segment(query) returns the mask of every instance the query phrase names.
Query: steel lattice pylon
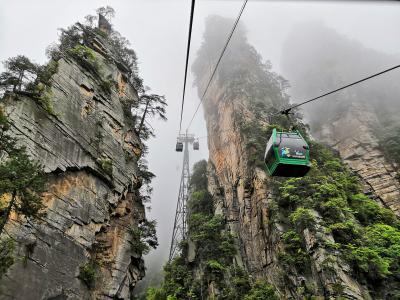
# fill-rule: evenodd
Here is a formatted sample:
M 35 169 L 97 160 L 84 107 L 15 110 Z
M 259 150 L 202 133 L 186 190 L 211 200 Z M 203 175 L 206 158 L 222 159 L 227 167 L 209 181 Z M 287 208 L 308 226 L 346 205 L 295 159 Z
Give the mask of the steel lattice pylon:
M 170 248 L 169 261 L 170 261 L 178 254 L 179 250 L 179 244 L 182 240 L 186 239 L 187 230 L 186 217 L 187 210 L 186 209 L 187 202 L 189 195 L 190 169 L 189 166 L 189 145 L 195 141 L 194 136 L 186 133 L 179 136 L 178 138 L 178 142 L 182 142 L 184 145 L 184 150 L 183 165 L 180 183 L 180 185 L 177 203 L 175 217 L 173 230 Z

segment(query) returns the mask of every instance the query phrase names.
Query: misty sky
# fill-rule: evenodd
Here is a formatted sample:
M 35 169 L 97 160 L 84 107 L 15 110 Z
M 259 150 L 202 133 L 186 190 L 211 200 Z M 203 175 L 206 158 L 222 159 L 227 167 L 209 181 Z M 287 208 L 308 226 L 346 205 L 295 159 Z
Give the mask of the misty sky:
M 45 62 L 45 48 L 59 37 L 57 28 L 66 27 L 77 21 L 83 21 L 85 15 L 94 14 L 97 7 L 109 5 L 115 9 L 116 15 L 112 21 L 114 28 L 131 41 L 132 47 L 138 54 L 140 74 L 144 79 L 144 83 L 152 88 L 152 92 L 165 95 L 169 104 L 166 124 L 156 120 L 152 122 L 157 138 L 148 142 L 150 152 L 147 158 L 151 169 L 157 176 L 153 183 L 154 189 L 150 218 L 158 220 L 159 249 L 149 255 L 155 260 L 164 261 L 168 255 L 170 238 L 178 192 L 181 169 L 182 154 L 174 151 L 179 122 L 179 113 L 182 89 L 190 5 L 190 0 L 112 0 L 108 1 L 96 0 L 0 0 L 0 60 L 4 61 L 7 57 L 24 54 L 40 64 Z M 248 31 L 248 38 L 265 60 L 270 60 L 275 71 L 280 72 L 280 62 L 282 45 L 290 31 L 300 22 L 311 21 L 324 24 L 351 38 L 358 40 L 367 47 L 389 54 L 400 54 L 400 3 L 374 2 L 340 2 L 314 1 L 310 2 L 290 1 L 254 1 L 250 0 L 243 15 L 242 20 Z M 205 17 L 211 14 L 218 14 L 225 17 L 235 18 L 243 1 L 204 1 L 198 0 L 196 5 L 191 56 L 192 61 L 201 42 Z M 183 127 L 186 127 L 199 100 L 196 89 L 192 87 L 193 77 L 189 72 Z M 199 111 L 190 131 L 199 136 L 206 136 L 203 112 Z M 191 152 L 191 163 L 208 156 L 206 139 L 200 139 L 201 152 Z M 314 47 L 308 44 L 297 47 Z

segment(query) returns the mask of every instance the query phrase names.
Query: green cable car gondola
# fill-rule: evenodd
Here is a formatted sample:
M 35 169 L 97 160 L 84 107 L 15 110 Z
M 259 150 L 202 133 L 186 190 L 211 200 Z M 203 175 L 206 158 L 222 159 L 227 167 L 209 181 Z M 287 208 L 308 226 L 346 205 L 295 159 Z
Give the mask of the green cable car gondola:
M 271 176 L 292 177 L 302 177 L 310 170 L 311 164 L 310 165 L 309 147 L 307 143 L 298 131 L 290 132 L 279 132 L 274 128 L 271 136 L 267 144 L 264 160 L 268 171 Z

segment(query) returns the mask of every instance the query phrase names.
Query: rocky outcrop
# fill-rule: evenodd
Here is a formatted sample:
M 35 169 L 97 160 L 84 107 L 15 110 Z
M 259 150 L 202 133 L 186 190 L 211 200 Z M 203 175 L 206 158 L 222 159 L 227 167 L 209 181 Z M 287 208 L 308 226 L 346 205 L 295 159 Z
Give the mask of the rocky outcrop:
M 400 187 L 398 178 L 396 178 L 398 167 L 391 163 L 382 150 L 386 146 L 382 141 L 382 135 L 398 122 L 399 103 L 398 98 L 400 90 L 396 76 L 394 71 L 326 97 L 303 107 L 303 111 L 310 123 L 311 134 L 317 139 L 337 150 L 343 160 L 364 182 L 366 191 L 380 203 L 394 211 L 396 215 L 400 217 Z M 291 92 L 294 98 L 303 99 L 313 97 L 349 83 L 390 66 L 397 64 L 398 58 L 366 47 L 359 42 L 341 34 L 321 24 L 305 23 L 295 27 L 284 44 L 282 58 L 283 69 L 293 88 Z M 299 43 L 309 43 L 317 40 L 321 42 L 312 49 L 301 49 L 293 51 Z
M 329 145 L 333 148 L 338 151 L 344 162 L 353 170 L 357 173 L 364 183 L 366 192 L 377 199 L 381 204 L 389 208 L 398 216 L 400 216 L 400 185 L 397 176 L 397 172 L 393 164 L 389 162 L 382 151 L 382 147 L 376 134 L 378 128 L 382 127 L 376 115 L 374 108 L 370 104 L 359 102 L 351 104 L 349 108 L 344 112 L 336 115 L 325 123 L 313 130 L 315 137 Z
M 138 95 L 134 87 L 126 81 L 127 75 L 121 63 L 107 53 L 113 52 L 101 35 L 93 33 L 91 43 L 86 44 L 92 48 L 104 78 L 116 84 L 110 85 L 108 93 L 102 86 L 102 81 L 69 56 L 65 54 L 58 62 L 58 72 L 52 76 L 51 100 L 55 114 L 50 114 L 34 99 L 27 96 L 7 95 L 2 103 L 13 124 L 12 132 L 27 149 L 32 158 L 44 165 L 47 181 L 44 202 L 46 206 L 46 216 L 40 221 L 28 221 L 14 215 L 5 230 L 17 243 L 16 255 L 23 258 L 15 263 L 0 283 L 1 287 L 0 299 L 128 299 L 135 284 L 144 274 L 144 264 L 140 254 L 133 252 L 131 245 L 134 241 L 131 232 L 145 216 L 144 210 L 138 190 L 141 184 L 138 163 L 142 150 L 141 142 L 133 129 L 130 107 L 138 103 Z M 89 288 L 79 277 L 81 268 L 89 262 L 95 267 L 95 284 Z
M 264 278 L 276 287 L 278 295 L 283 298 L 303 299 L 302 292 L 307 289 L 315 295 L 333 299 L 335 294 L 335 287 L 339 286 L 343 288 L 342 295 L 348 299 L 369 299 L 368 293 L 352 276 L 350 267 L 337 257 L 333 257 L 326 251 L 321 243 L 322 240 L 334 240 L 331 236 L 325 233 L 324 229 L 317 226 L 316 233 L 305 230 L 304 234 L 307 251 L 311 254 L 311 267 L 312 273 L 306 277 L 302 275 L 295 276 L 296 271 L 284 268 L 279 260 L 279 256 L 283 248 L 281 237 L 285 230 L 284 224 L 275 223 L 271 212 L 274 208 L 272 184 L 264 170 L 257 169 L 253 173 L 247 166 L 248 152 L 240 145 L 246 145 L 246 136 L 241 135 L 241 127 L 235 122 L 234 113 L 244 113 L 249 116 L 253 114 L 247 108 L 249 103 L 244 99 L 232 99 L 223 102 L 224 97 L 217 88 L 210 91 L 210 96 L 204 106 L 208 130 L 213 133 L 208 140 L 210 152 L 208 172 L 209 190 L 213 197 L 215 209 L 215 214 L 222 214 L 226 219 L 227 227 L 234 236 L 238 237 L 236 241 L 238 254 L 235 258 L 236 264 L 245 268 L 254 278 Z M 331 259 L 328 271 L 323 263 Z M 323 221 L 321 217 L 317 215 L 317 219 Z
M 306 229 L 302 233 L 307 251 L 310 256 L 310 265 L 311 273 L 299 275 L 294 267 L 284 267 L 279 257 L 283 250 L 282 234 L 288 229 L 273 216 L 276 214 L 275 191 L 274 183 L 261 168 L 250 166 L 249 161 L 253 159 L 247 145 L 255 143 L 245 131 L 246 124 L 267 125 L 268 118 L 263 113 L 265 105 L 279 103 L 281 107 L 289 100 L 281 90 L 282 78 L 269 71 L 267 66 L 260 63 L 260 58 L 253 48 L 249 46 L 241 33 L 236 33 L 241 43 L 237 44 L 233 43 L 224 58 L 224 65 L 218 70 L 215 82 L 211 85 L 203 104 L 208 134 L 209 159 L 208 168 L 208 188 L 213 198 L 215 214 L 224 215 L 227 229 L 235 236 L 238 253 L 235 258 L 235 263 L 244 268 L 255 278 L 264 278 L 276 288 L 277 295 L 282 299 L 304 299 L 305 291 L 322 299 L 335 299 L 339 294 L 336 290 L 340 287 L 340 294 L 347 299 L 370 299 L 368 292 L 352 275 L 352 271 L 348 265 L 337 256 L 333 256 L 326 251 L 322 241 L 333 241 L 333 237 L 319 225 L 323 218 L 315 212 L 316 226 L 313 232 Z M 214 32 L 206 31 L 204 43 L 194 68 L 200 96 L 205 89 L 214 61 L 209 59 L 207 43 L 218 35 Z M 208 30 L 226 25 L 223 20 L 216 18 L 209 23 L 218 22 L 218 26 L 209 24 Z M 249 126 L 250 130 L 257 130 Z

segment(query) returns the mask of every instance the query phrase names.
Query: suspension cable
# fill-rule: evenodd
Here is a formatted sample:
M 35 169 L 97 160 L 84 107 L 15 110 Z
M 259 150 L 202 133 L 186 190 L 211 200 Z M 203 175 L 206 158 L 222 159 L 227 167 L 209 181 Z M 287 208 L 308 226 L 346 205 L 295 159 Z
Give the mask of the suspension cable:
M 310 99 L 294 105 L 288 108 L 282 110 L 277 113 L 280 114 L 288 115 L 293 109 L 314 101 L 324 97 L 328 95 L 332 94 L 349 87 L 365 81 L 391 71 L 400 67 L 400 65 L 396 65 L 396 66 L 390 68 L 374 74 L 354 82 L 341 87 L 323 94 L 314 98 Z
M 187 77 L 187 73 L 189 60 L 190 48 L 192 31 L 193 23 L 195 0 L 192 0 L 191 5 L 191 9 L 189 27 L 188 40 L 187 47 L 186 60 L 184 78 L 183 90 L 182 101 L 180 117 L 179 131 L 179 135 L 181 133 L 182 123 L 184 104 L 185 98 L 185 94 Z
M 226 50 L 234 32 L 237 26 L 239 21 L 248 1 L 249 0 L 244 0 L 244 2 L 237 17 L 229 35 L 217 62 L 215 66 L 212 74 L 208 82 L 205 90 L 204 91 L 200 101 L 191 119 L 187 128 L 188 130 L 191 125 L 198 111 L 200 106 L 203 101 L 212 81 L 217 69 Z
M 378 76 L 396 69 L 400 68 L 400 64 L 390 68 L 374 74 L 354 82 L 336 89 L 332 91 L 328 92 L 316 97 L 294 105 L 286 109 L 281 110 L 276 113 L 269 115 L 271 117 L 280 114 L 289 115 L 292 109 L 293 109 L 321 98 L 339 91 L 344 89 L 362 82 Z M 199 139 L 207 138 L 211 135 L 208 135 L 199 137 L 197 138 Z M 233 129 L 227 129 L 219 132 L 219 133 L 232 130 Z

